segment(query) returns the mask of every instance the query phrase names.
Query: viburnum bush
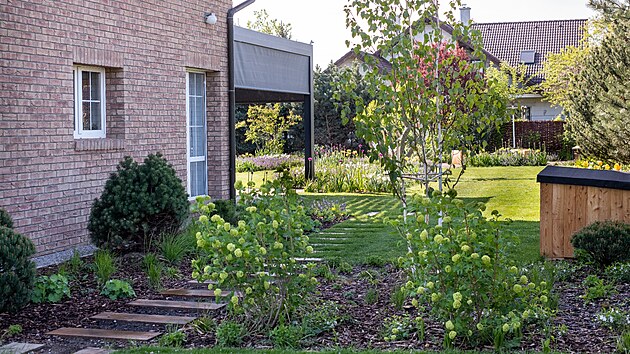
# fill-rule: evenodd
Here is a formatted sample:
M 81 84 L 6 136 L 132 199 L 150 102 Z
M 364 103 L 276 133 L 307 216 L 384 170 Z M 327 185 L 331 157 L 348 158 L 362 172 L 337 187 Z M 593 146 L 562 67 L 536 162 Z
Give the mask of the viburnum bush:
M 392 222 L 405 237 L 409 245 L 409 254 L 399 259 L 402 266 L 410 271 L 409 280 L 405 286 L 414 306 L 419 308 L 420 315 L 427 313 L 435 319 L 443 323 L 445 330 L 444 345 L 450 347 L 457 343 L 467 342 L 474 345 L 494 342 L 496 347 L 501 347 L 506 339 L 520 336 L 522 327 L 530 320 L 542 320 L 549 315 L 549 295 L 552 284 L 542 281 L 538 283 L 531 282 L 523 271 L 514 265 L 507 254 L 507 248 L 513 239 L 502 231 L 498 211 L 493 211 L 490 219 L 481 215 L 486 206 L 481 203 L 467 204 L 456 198 L 456 193 L 452 191 L 445 195 L 434 190 L 431 198 L 415 195 L 409 204 L 410 215 L 405 222 L 398 220 Z
M 201 251 L 202 256 L 192 262 L 193 268 L 193 277 L 199 281 L 212 280 L 217 282 L 217 286 L 209 285 L 209 289 L 214 289 L 216 297 L 221 296 L 222 290 L 232 290 L 228 307 L 234 314 L 241 315 L 250 331 L 259 332 L 270 330 L 278 323 L 290 323 L 291 317 L 299 306 L 305 302 L 308 294 L 314 290 L 317 280 L 311 276 L 311 266 L 304 267 L 295 258 L 305 257 L 313 251 L 304 232 L 313 228 L 314 224 L 306 210 L 299 202 L 297 194 L 290 187 L 290 181 L 281 178 L 275 181 L 264 184 L 258 189 L 251 189 L 247 193 L 239 182 L 236 187 L 240 192 L 239 204 L 246 210 L 239 215 L 240 220 L 234 225 L 227 222 L 218 214 L 212 215 L 215 205 L 204 198 L 198 198 L 194 210 L 199 213 L 198 223 L 201 230 L 197 233 L 197 244 Z

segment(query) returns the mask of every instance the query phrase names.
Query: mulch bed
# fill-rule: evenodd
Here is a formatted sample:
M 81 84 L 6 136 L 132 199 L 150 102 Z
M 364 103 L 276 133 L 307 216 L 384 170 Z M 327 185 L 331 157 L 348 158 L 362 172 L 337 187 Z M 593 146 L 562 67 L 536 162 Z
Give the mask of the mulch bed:
M 426 322 L 425 340 L 421 342 L 413 337 L 407 340 L 388 342 L 383 340 L 382 327 L 384 319 L 394 315 L 413 314 L 413 308 L 396 309 L 391 303 L 391 294 L 397 286 L 404 283 L 404 272 L 390 265 L 382 267 L 357 266 L 348 274 L 338 274 L 333 280 L 322 280 L 317 290 L 318 298 L 332 301 L 340 305 L 340 322 L 333 333 L 324 333 L 308 341 L 308 349 L 348 347 L 359 348 L 440 350 L 442 343 L 443 325 L 430 321 Z M 112 301 L 97 293 L 94 276 L 86 269 L 80 278 L 72 278 L 72 298 L 57 304 L 31 304 L 15 315 L 0 314 L 0 334 L 11 324 L 20 324 L 24 332 L 3 341 L 24 341 L 47 344 L 42 353 L 69 353 L 89 346 L 114 348 L 129 346 L 129 342 L 74 339 L 49 336 L 44 334 L 60 327 L 76 327 L 163 331 L 165 326 L 142 324 L 125 324 L 94 320 L 88 318 L 103 311 L 113 311 L 134 313 L 191 314 L 185 311 L 134 308 L 126 305 L 129 300 Z M 614 351 L 617 333 L 599 324 L 595 317 L 602 308 L 614 307 L 630 312 L 630 284 L 617 285 L 617 293 L 602 301 L 587 303 L 580 297 L 584 292 L 581 282 L 592 270 L 584 268 L 573 273 L 570 279 L 557 283 L 555 288 L 559 296 L 558 312 L 553 322 L 554 328 L 562 328 L 554 333 L 553 349 L 565 352 L 594 352 L 609 353 Z M 141 266 L 141 255 L 135 254 L 121 259 L 119 270 L 113 278 L 128 280 L 132 282 L 138 298 L 159 299 L 166 298 L 150 287 Z M 526 328 L 520 346 L 513 349 L 532 350 L 541 350 L 543 337 L 542 328 Z M 215 344 L 214 334 L 200 334 L 187 327 L 187 347 L 209 347 Z M 187 282 L 191 270 L 188 263 L 180 267 L 182 279 L 163 279 L 164 288 L 192 287 Z M 269 340 L 261 337 L 247 338 L 246 347 L 271 348 Z M 366 303 L 366 294 L 371 288 L 378 291 L 378 300 L 372 304 Z M 371 281 L 360 274 L 367 269 L 375 273 L 377 281 Z M 57 266 L 40 270 L 40 274 L 51 274 L 57 272 Z

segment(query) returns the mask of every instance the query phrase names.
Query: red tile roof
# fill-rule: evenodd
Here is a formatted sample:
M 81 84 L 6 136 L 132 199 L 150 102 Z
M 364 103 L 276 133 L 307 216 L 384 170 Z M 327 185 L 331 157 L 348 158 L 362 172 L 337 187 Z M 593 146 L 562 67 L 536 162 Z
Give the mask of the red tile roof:
M 533 77 L 530 83 L 534 84 L 539 83 L 544 79 L 540 73 L 543 63 L 546 59 L 548 53 L 558 53 L 567 46 L 578 46 L 583 36 L 586 20 L 582 19 L 572 20 L 534 21 L 520 22 L 480 23 L 473 24 L 473 28 L 480 30 L 482 35 L 484 49 L 491 53 L 500 60 L 512 65 L 520 64 L 520 53 L 524 50 L 532 50 L 536 51 L 534 64 L 525 64 L 528 68 L 527 73 Z

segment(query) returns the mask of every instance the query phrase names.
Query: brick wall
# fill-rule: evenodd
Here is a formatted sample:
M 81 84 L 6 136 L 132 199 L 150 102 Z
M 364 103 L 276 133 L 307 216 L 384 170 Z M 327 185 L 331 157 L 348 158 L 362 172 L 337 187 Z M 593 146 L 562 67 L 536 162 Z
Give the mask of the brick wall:
M 564 130 L 564 122 L 560 121 L 523 121 L 515 123 L 516 141 L 517 147 L 540 149 L 543 145 L 547 151 L 552 152 L 558 152 L 562 150 L 562 138 Z M 502 136 L 502 147 L 512 147 L 512 142 L 513 138 L 512 131 L 512 122 L 506 124 L 501 128 Z
M 17 230 L 33 239 L 40 255 L 88 242 L 86 227 L 91 203 L 101 193 L 106 179 L 126 154 L 140 160 L 150 153 L 162 152 L 185 183 L 187 177 L 186 124 L 186 68 L 207 70 L 207 91 L 209 192 L 214 198 L 228 197 L 228 163 L 227 40 L 225 15 L 231 4 L 231 0 L 160 0 L 114 1 L 51 0 L 31 1 L 0 1 L 0 203 L 14 218 Z M 107 137 L 103 139 L 73 139 L 74 104 L 72 68 L 74 64 L 106 67 L 107 115 Z M 203 13 L 216 12 L 220 20 L 214 25 L 204 24 Z

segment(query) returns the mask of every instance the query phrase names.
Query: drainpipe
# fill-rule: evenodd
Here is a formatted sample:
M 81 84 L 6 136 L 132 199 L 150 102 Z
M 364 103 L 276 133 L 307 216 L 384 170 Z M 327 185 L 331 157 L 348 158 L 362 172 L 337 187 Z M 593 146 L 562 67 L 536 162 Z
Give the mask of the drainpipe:
M 235 109 L 236 105 L 235 96 L 235 83 L 234 64 L 235 60 L 234 55 L 234 15 L 241 10 L 255 2 L 255 0 L 247 0 L 242 3 L 228 10 L 227 16 L 228 46 L 228 89 L 229 111 L 228 119 L 229 129 L 229 155 L 230 153 L 229 169 L 230 199 L 236 200 L 236 191 L 234 186 L 236 181 L 236 147 L 235 124 Z

